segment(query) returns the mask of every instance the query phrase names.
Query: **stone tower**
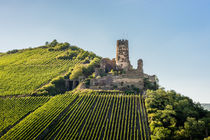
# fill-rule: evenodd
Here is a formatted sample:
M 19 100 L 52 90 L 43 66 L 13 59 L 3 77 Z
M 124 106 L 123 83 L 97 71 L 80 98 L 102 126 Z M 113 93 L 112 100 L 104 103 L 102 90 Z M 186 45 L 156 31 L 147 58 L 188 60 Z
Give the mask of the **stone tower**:
M 128 40 L 117 40 L 116 56 L 116 64 L 118 67 L 127 71 L 128 70 L 131 68 L 129 57 L 129 51 L 128 44 Z
M 141 59 L 138 60 L 138 65 L 137 69 L 140 74 L 143 75 L 143 60 Z

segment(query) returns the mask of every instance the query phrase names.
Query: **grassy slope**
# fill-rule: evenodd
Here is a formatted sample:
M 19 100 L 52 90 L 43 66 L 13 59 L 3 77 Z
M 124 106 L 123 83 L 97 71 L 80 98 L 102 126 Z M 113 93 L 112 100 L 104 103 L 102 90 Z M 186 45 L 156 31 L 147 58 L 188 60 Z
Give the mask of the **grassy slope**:
M 55 58 L 60 54 L 64 53 L 64 51 L 49 51 L 45 48 L 35 48 L 37 49 L 28 50 L 24 50 L 24 51 L 13 54 L 6 54 L 2 56 L 0 56 L 0 95 L 12 95 L 29 94 L 42 85 L 47 83 L 53 78 L 64 73 L 69 70 L 69 68 L 74 66 L 77 61 L 77 60 L 72 61 L 68 60 L 59 60 Z
M 50 138 L 61 139 L 74 139 L 72 138 L 81 139 L 85 139 L 93 137 L 98 138 L 117 139 L 115 138 L 128 139 L 144 139 L 148 138 L 148 127 L 146 123 L 145 112 L 143 109 L 144 108 L 141 96 L 135 95 L 108 95 L 110 94 L 102 95 L 98 95 L 88 93 L 84 94 L 68 94 L 58 95 L 54 97 L 44 105 L 32 113 L 24 119 L 4 135 L 1 139 L 23 139 L 34 138 L 41 139 L 45 138 L 52 139 Z

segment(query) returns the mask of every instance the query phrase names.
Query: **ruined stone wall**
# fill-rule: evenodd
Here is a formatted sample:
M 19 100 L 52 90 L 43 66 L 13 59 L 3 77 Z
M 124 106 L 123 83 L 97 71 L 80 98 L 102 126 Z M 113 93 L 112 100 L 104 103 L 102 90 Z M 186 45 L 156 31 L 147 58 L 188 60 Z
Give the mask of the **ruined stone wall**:
M 144 89 L 144 78 L 148 78 L 148 80 L 152 82 L 156 82 L 156 76 L 151 76 L 143 73 L 143 60 L 141 59 L 138 60 L 138 65 L 137 69 L 133 69 L 131 63 L 130 65 L 129 56 L 128 40 L 117 40 L 116 57 L 115 59 L 111 60 L 107 58 L 102 59 L 100 64 L 100 68 L 95 69 L 96 76 L 100 76 L 100 71 L 107 73 L 107 75 L 99 78 L 91 79 L 90 84 L 90 88 L 93 89 L 102 89 L 106 90 L 115 89 L 123 90 L 127 88 L 133 87 L 141 89 L 141 90 Z M 111 69 L 116 70 L 122 69 L 126 72 L 124 73 L 116 76 L 108 73 Z
M 122 76 L 118 77 L 114 77 L 113 79 L 113 83 L 115 86 L 116 84 L 119 89 L 120 89 L 132 87 L 132 86 L 140 89 L 143 89 L 144 85 L 144 82 L 142 78 L 136 77 L 131 77 L 133 78 L 129 77 L 125 77 Z
M 149 81 L 155 83 L 153 82 L 158 82 L 157 79 L 156 75 L 152 75 L 144 74 L 144 78 L 147 78 Z
M 141 59 L 138 60 L 138 65 L 137 69 L 139 73 L 143 75 L 143 60 Z
M 124 89 L 130 87 L 135 87 L 141 89 L 145 88 L 144 87 L 144 82 L 143 77 L 139 74 L 137 70 L 132 70 L 128 72 L 128 73 L 120 75 L 115 76 L 110 74 L 109 74 L 106 76 L 102 77 L 98 79 L 91 79 L 90 84 L 90 88 L 93 89 Z
M 116 64 L 115 60 L 111 60 L 108 58 L 103 58 L 102 60 L 101 58 L 100 67 L 100 68 L 105 70 L 105 72 L 108 72 L 112 70 L 116 70 Z

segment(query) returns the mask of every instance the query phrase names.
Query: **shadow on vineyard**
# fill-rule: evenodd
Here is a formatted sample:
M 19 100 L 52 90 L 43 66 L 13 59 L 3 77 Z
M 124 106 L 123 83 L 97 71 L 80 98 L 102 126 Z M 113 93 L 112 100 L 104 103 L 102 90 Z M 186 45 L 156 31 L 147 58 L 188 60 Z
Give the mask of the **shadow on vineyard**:
M 13 97 L 15 98 L 6 98 L 4 99 L 0 98 L 0 102 L 1 106 L 0 111 L 2 115 L 1 114 L 0 125 L 1 123 L 0 130 L 0 137 L 6 133 L 6 132 L 12 128 L 17 124 L 20 122 L 27 116 L 45 103 L 51 98 L 49 97 L 23 97 L 19 98 Z
M 21 121 L 27 116 L 35 110 L 29 111 L 28 113 L 23 116 L 19 120 L 16 120 L 16 122 L 14 124 L 10 125 L 5 128 L 4 128 L 4 126 L 3 127 L 4 129 L 0 132 L 0 137 L 7 133 L 12 128 Z M 3 126 L 5 122 L 4 121 L 2 122 Z M 3 115 L 5 115 L 3 114 Z M 36 109 L 35 109 L 36 110 Z

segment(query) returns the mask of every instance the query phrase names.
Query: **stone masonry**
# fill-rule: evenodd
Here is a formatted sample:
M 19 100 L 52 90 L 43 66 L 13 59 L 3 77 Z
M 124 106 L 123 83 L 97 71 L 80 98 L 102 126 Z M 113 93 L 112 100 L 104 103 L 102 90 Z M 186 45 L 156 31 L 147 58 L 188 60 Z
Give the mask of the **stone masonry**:
M 101 61 L 100 68 L 95 69 L 97 78 L 93 79 L 91 79 L 90 84 L 90 88 L 93 89 L 102 89 L 106 90 L 113 89 L 125 90 L 127 88 L 134 87 L 143 90 L 144 88 L 144 78 L 146 78 L 151 82 L 156 82 L 156 77 L 155 75 L 151 76 L 143 72 L 143 60 L 141 59 L 138 60 L 138 65 L 137 69 L 133 69 L 129 59 L 129 53 L 128 40 L 117 40 L 116 53 L 116 58 L 111 60 L 107 58 L 103 58 Z M 120 70 L 124 72 L 122 74 L 114 75 L 112 73 L 108 73 L 112 70 Z M 107 72 L 106 76 L 98 77 L 99 74 L 100 76 L 100 72 Z
M 128 40 L 117 40 L 116 55 L 116 64 L 118 67 L 123 69 L 127 71 L 130 69 L 131 69 L 131 67 L 129 57 L 129 51 L 128 44 Z

